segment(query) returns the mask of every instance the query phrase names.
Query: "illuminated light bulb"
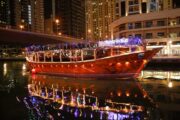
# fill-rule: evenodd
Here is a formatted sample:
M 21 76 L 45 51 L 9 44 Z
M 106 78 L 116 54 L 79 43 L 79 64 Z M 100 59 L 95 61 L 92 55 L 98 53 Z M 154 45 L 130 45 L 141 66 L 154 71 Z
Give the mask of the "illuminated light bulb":
M 119 91 L 117 95 L 120 96 L 121 96 L 121 93 Z
M 169 88 L 172 88 L 173 86 L 172 82 L 169 82 L 168 85 Z
M 127 92 L 126 95 L 128 97 L 131 95 Z
M 31 71 L 32 73 L 36 73 L 36 71 L 34 67 Z
M 136 59 L 134 62 L 135 63 L 137 63 Z
M 121 65 L 121 63 L 119 62 L 116 64 L 119 68 Z
M 77 65 L 74 66 L 77 67 Z
M 25 70 L 26 68 L 25 64 L 23 64 L 22 69 Z
M 85 88 L 83 91 L 84 95 L 86 92 Z
M 91 68 L 92 67 L 95 65 L 91 64 Z
M 143 60 L 143 63 L 146 64 L 147 62 L 147 60 Z
M 64 100 L 60 101 L 63 103 L 61 104 L 64 104 Z
M 109 110 L 109 106 L 106 106 L 105 109 L 108 110 Z
M 125 62 L 125 65 L 129 65 L 130 64 L 127 60 L 127 62 Z

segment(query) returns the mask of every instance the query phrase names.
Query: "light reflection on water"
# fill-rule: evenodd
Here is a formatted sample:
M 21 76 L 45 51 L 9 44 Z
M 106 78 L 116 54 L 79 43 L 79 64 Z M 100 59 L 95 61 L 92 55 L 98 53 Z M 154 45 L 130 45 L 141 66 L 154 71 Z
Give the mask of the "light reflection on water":
M 178 71 L 153 71 L 146 70 L 142 72 L 138 79 L 132 80 L 124 80 L 117 78 L 110 79 L 106 78 L 97 78 L 99 79 L 91 78 L 72 78 L 55 76 L 39 75 L 29 74 L 28 69 L 24 62 L 2 62 L 0 65 L 0 77 L 1 75 L 0 84 L 0 92 L 8 91 L 5 93 L 14 97 L 25 106 L 28 113 L 25 118 L 44 119 L 44 118 L 55 119 L 78 119 L 76 118 L 85 119 L 138 119 L 154 119 L 165 118 L 169 120 L 173 119 L 177 117 L 176 113 L 180 111 L 178 107 L 173 107 L 170 105 L 179 106 L 180 104 L 179 102 L 180 98 L 180 89 L 179 91 L 180 84 L 179 80 L 180 72 Z M 26 94 L 19 92 L 20 87 L 24 93 L 26 90 Z M 8 116 L 10 114 L 3 114 Z M 11 94 L 13 90 L 13 96 Z M 2 104 L 4 103 L 0 101 Z M 9 110 L 8 108 L 5 109 Z

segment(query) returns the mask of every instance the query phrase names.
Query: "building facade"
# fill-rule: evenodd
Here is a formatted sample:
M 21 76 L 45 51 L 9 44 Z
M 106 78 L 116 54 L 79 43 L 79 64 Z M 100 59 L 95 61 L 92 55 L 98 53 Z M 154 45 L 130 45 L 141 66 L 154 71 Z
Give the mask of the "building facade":
M 39 32 L 44 33 L 44 7 L 43 0 L 20 0 L 22 1 L 18 1 L 20 2 L 15 4 L 19 4 L 19 6 L 21 6 L 16 9 L 20 8 L 21 9 L 17 11 L 20 11 L 20 22 L 17 22 L 21 24 L 19 25 L 20 29 L 23 29 L 29 31 L 35 32 Z
M 86 0 L 86 39 L 89 40 L 95 40 L 95 41 L 99 40 L 103 40 L 108 39 L 110 38 L 109 25 L 112 21 L 113 22 L 115 15 L 115 0 Z
M 54 29 L 55 27 L 54 31 L 63 35 L 66 35 L 71 36 L 76 38 L 80 38 L 84 39 L 85 37 L 85 0 L 55 0 L 55 6 L 53 7 L 55 10 L 53 13 L 55 14 Z
M 115 4 L 118 4 L 119 8 L 118 7 L 114 8 L 119 12 L 117 13 L 116 14 L 116 18 L 120 17 L 110 25 L 111 31 L 111 35 L 112 39 L 116 39 L 117 38 L 134 36 L 139 37 L 145 39 L 148 43 L 150 45 L 154 45 L 165 46 L 165 49 L 162 50 L 162 54 L 180 54 L 180 50 L 174 50 L 178 48 L 177 47 L 176 45 L 180 43 L 180 9 L 180 5 L 178 0 L 120 0 Z M 175 45 L 175 48 L 173 48 L 173 45 Z
M 29 31 L 36 32 L 40 32 L 44 33 L 44 10 L 43 1 L 45 0 L 12 0 L 14 1 L 6 0 L 0 0 L 0 25 L 4 27 L 5 26 L 9 28 L 14 28 L 16 29 Z
M 10 2 L 11 1 L 7 0 L 0 0 L 0 25 L 5 26 L 10 24 L 11 22 L 10 5 L 9 1 Z

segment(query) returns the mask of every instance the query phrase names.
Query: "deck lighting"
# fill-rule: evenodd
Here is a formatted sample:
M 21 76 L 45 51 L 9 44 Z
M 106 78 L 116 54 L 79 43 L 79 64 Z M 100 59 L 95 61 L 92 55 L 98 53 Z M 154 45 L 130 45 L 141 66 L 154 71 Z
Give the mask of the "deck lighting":
M 36 69 L 34 67 L 31 71 L 33 74 L 36 73 Z

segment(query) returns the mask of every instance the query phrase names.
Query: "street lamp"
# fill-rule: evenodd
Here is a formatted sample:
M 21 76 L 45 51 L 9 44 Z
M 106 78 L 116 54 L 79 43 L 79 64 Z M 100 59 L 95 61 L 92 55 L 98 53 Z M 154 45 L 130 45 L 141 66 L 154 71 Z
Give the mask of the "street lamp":
M 21 30 L 24 29 L 24 25 L 21 25 L 19 26 Z
M 56 30 L 57 34 L 58 32 L 58 26 L 60 21 L 58 20 L 60 19 L 57 19 L 55 20 L 57 32 Z
M 61 36 L 63 34 L 60 32 L 58 32 L 58 35 Z
M 88 29 L 88 40 L 92 39 L 91 38 L 91 29 Z

